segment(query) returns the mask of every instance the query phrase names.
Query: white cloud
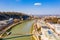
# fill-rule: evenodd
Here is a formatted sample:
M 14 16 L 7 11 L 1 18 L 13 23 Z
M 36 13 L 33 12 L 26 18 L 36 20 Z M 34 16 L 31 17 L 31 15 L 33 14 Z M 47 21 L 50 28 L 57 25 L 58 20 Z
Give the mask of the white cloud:
M 43 4 L 41 3 L 34 3 L 35 6 L 41 6 Z

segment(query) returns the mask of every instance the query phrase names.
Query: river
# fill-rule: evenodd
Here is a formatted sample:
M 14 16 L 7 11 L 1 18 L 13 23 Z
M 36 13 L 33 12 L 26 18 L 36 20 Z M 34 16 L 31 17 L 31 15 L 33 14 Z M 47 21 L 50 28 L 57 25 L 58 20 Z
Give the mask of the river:
M 32 40 L 31 30 L 32 26 L 32 25 L 34 22 L 34 20 L 30 20 L 32 21 L 26 21 L 18 25 L 17 25 L 10 30 L 11 34 L 5 37 L 4 40 L 6 39 L 7 40 Z

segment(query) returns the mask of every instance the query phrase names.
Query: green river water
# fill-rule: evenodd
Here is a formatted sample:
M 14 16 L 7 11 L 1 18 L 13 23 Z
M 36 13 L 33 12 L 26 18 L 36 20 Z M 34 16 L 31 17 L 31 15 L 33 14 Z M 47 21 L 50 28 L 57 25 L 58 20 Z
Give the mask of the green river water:
M 32 20 L 30 21 L 26 21 L 20 24 L 15 26 L 15 27 L 10 30 L 11 34 L 7 36 L 6 36 L 4 40 L 32 40 L 32 36 L 31 34 L 30 36 L 31 32 L 32 25 L 34 21 Z

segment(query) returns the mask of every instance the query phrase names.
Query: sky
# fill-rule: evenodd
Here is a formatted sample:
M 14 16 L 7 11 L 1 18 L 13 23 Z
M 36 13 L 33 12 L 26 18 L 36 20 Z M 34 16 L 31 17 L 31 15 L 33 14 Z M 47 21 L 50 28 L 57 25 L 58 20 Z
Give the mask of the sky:
M 0 11 L 3 12 L 20 12 L 31 15 L 60 15 L 60 0 L 0 0 Z

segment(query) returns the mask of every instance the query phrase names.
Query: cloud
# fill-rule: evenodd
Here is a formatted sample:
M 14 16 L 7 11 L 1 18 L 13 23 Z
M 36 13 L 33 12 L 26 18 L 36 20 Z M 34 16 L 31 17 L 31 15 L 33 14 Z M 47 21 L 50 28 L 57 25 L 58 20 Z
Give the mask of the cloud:
M 41 3 L 34 3 L 35 6 L 41 6 L 43 4 Z

